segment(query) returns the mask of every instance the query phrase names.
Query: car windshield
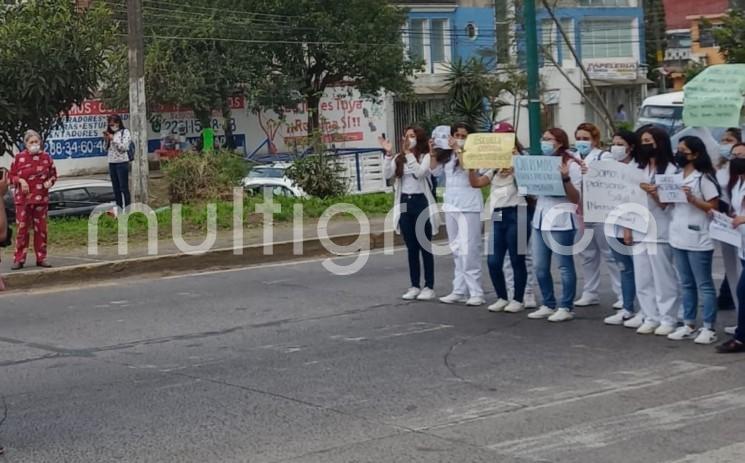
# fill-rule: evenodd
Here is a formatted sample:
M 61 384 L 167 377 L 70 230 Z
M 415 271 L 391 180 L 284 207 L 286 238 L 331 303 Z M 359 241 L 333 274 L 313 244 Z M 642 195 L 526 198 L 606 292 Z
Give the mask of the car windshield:
M 284 178 L 284 169 L 276 167 L 259 167 L 251 170 L 248 176 L 250 178 Z

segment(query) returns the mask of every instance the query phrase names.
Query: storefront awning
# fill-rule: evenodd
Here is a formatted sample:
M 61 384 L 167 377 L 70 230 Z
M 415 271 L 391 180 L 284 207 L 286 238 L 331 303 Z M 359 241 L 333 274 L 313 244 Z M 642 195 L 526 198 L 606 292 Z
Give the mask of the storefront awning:
M 593 84 L 598 87 L 624 86 L 628 86 L 647 85 L 655 83 L 643 76 L 639 76 L 635 79 L 615 79 L 611 80 L 601 79 L 591 79 Z

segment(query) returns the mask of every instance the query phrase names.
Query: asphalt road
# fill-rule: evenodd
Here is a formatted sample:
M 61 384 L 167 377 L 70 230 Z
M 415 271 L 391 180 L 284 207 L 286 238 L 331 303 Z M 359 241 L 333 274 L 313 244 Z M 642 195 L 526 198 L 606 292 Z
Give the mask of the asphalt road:
M 490 314 L 486 310 L 427 303 L 405 303 L 397 298 L 407 285 L 405 258 L 377 255 L 356 276 L 334 277 L 316 261 L 145 281 L 121 281 L 111 285 L 0 296 L 0 391 L 7 409 L 7 419 L 0 429 L 0 444 L 7 448 L 0 462 L 429 462 L 560 462 L 583 463 L 622 462 L 740 462 L 745 452 L 745 356 L 717 356 L 711 348 L 640 336 L 627 329 L 601 325 L 611 300 L 605 293 L 604 306 L 578 310 L 578 320 L 559 325 L 529 320 L 523 315 Z M 444 294 L 449 288 L 451 260 L 438 258 L 438 291 Z M 732 323 L 733 314 L 724 312 L 722 321 Z

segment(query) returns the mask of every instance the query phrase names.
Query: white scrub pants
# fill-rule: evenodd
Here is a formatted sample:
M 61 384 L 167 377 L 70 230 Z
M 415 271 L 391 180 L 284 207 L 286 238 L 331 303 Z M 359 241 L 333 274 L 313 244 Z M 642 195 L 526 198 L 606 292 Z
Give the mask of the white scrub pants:
M 635 254 L 633 258 L 637 296 L 645 321 L 672 326 L 676 325 L 678 320 L 678 313 L 681 305 L 679 284 L 673 262 L 673 252 L 671 246 L 666 243 L 637 243 L 640 253 Z
M 599 298 L 600 278 L 600 271 L 601 261 L 604 259 L 608 267 L 608 271 L 611 281 L 612 289 L 617 301 L 622 299 L 620 272 L 618 267 L 611 253 L 604 231 L 604 224 L 600 223 L 598 224 L 587 224 L 586 230 L 593 230 L 593 238 L 588 245 L 585 250 L 580 253 L 582 263 L 584 282 L 582 297 L 587 297 L 595 299 Z
M 729 283 L 730 292 L 736 308 L 739 308 L 737 293 L 737 284 L 732 283 L 739 281 L 741 269 L 741 265 L 739 257 L 739 249 L 726 243 L 719 242 L 722 255 L 725 273 L 727 279 Z
M 472 297 L 484 297 L 481 280 L 482 276 L 482 262 L 481 247 L 482 233 L 481 212 L 446 212 L 445 215 L 449 244 L 454 257 L 455 267 L 453 283 L 453 294 Z

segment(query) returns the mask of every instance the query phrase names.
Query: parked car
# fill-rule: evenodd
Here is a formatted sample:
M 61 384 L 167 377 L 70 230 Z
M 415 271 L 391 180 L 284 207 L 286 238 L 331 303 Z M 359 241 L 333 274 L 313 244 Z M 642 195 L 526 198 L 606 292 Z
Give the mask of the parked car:
M 285 178 L 285 170 L 292 164 L 285 162 L 277 162 L 272 164 L 255 166 L 248 174 L 247 179 L 262 178 Z
M 111 181 L 90 179 L 61 179 L 51 188 L 49 196 L 49 217 L 88 217 L 96 207 L 103 205 L 115 207 L 115 200 Z M 15 214 L 12 190 L 7 192 L 5 199 L 6 210 L 9 221 L 15 222 Z
M 294 198 L 302 198 L 307 197 L 306 193 L 287 178 L 246 178 L 243 182 L 244 190 L 250 195 L 262 197 L 264 193 L 264 189 L 269 188 L 273 196 L 278 196 Z

